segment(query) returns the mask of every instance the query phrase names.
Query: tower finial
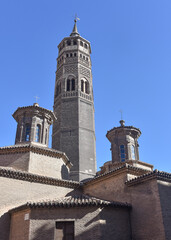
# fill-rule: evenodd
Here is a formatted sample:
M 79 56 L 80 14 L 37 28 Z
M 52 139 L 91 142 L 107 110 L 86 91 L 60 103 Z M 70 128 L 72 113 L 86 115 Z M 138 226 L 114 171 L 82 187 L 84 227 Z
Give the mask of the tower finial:
M 80 20 L 77 16 L 77 14 L 75 14 L 75 16 L 74 23 L 75 21 L 74 26 L 72 32 L 70 35 L 71 36 L 79 36 L 79 34 L 77 28 L 77 21 Z
M 39 97 L 37 96 L 33 97 L 36 99 L 36 102 L 34 103 L 38 104 L 38 101 Z
M 123 112 L 124 111 L 120 110 L 121 116 L 121 120 L 120 121 L 121 127 L 124 127 L 125 125 L 125 121 L 123 119 Z

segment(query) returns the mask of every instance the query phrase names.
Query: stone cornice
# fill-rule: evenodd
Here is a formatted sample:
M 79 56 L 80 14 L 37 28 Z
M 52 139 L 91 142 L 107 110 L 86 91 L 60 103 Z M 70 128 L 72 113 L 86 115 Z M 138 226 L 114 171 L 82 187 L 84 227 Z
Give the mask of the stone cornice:
M 126 181 L 126 185 L 128 186 L 132 186 L 138 184 L 154 179 L 163 181 L 167 182 L 171 182 L 171 173 L 163 172 L 156 170 L 153 171 L 134 178 L 130 180 Z
M 80 187 L 80 183 L 79 182 L 66 180 L 59 179 L 48 177 L 43 176 L 26 172 L 17 170 L 15 170 L 11 168 L 0 167 L 0 177 L 4 177 L 9 178 L 16 179 L 24 181 L 33 182 L 43 184 L 58 186 L 62 187 L 71 188 L 76 188 Z
M 86 185 L 91 185 L 96 183 L 107 179 L 120 174 L 125 173 L 135 174 L 136 173 L 137 175 L 141 175 L 145 173 L 149 172 L 149 170 L 147 170 L 140 168 L 134 167 L 126 163 L 124 165 L 108 172 L 95 177 L 95 178 L 92 179 L 88 181 L 83 183 L 83 185 L 88 186 Z
M 12 146 L 0 147 L 0 155 L 13 154 L 24 153 L 31 152 L 47 156 L 52 157 L 58 158 L 62 158 L 66 165 L 70 168 L 72 167 L 72 163 L 69 160 L 65 153 L 58 151 L 54 149 L 49 148 L 41 146 L 36 146 L 35 144 L 29 143 L 27 144 L 17 144 Z

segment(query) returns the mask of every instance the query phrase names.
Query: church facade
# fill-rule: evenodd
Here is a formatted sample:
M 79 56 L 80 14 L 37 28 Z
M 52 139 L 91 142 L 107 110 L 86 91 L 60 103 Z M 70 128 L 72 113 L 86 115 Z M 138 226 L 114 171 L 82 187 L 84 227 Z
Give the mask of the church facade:
M 36 103 L 31 106 L 20 107 L 14 112 L 13 116 L 17 123 L 17 128 L 15 142 L 13 146 L 0 147 L 0 183 L 1 187 L 0 220 L 0 240 L 74 240 L 89 240 L 93 239 L 100 240 L 171 240 L 171 174 L 153 169 L 151 164 L 140 161 L 138 139 L 141 134 L 140 129 L 132 126 L 126 126 L 124 120 L 120 120 L 120 126 L 110 129 L 106 135 L 111 144 L 112 161 L 105 162 L 100 171 L 96 171 L 96 159 L 93 90 L 91 64 L 91 47 L 90 42 L 80 36 L 77 29 L 77 23 L 75 19 L 74 27 L 70 36 L 63 39 L 58 46 L 59 51 L 57 61 L 57 69 L 56 73 L 53 112 L 41 107 Z M 48 148 L 49 134 L 49 128 L 53 123 L 52 148 Z

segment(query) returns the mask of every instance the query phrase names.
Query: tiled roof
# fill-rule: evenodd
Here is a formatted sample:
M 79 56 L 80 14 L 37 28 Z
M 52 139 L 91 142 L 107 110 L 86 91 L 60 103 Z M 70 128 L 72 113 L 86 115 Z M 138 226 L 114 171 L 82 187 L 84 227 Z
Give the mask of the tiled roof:
M 39 175 L 26 172 L 25 171 L 15 170 L 13 168 L 1 167 L 0 168 L 0 177 L 12 178 L 15 179 L 26 181 L 39 183 L 43 184 L 59 186 L 63 187 L 72 188 L 78 188 L 80 185 L 80 183 L 75 181 L 59 179 L 55 178 L 47 177 Z
M 105 180 L 105 177 L 109 177 L 115 174 L 116 172 L 116 174 L 123 171 L 128 170 L 136 172 L 145 173 L 150 171 L 148 170 L 146 170 L 141 168 L 135 167 L 126 163 L 125 164 L 115 169 L 108 172 L 95 177 L 85 182 L 84 181 L 84 185 L 91 184 L 93 182 L 95 182 L 99 180 L 104 178 Z
M 18 144 L 10 146 L 0 147 L 0 153 L 1 155 L 6 154 L 21 153 L 32 151 L 32 152 L 48 156 L 52 157 L 56 157 L 61 158 L 64 160 L 65 164 L 69 166 L 70 168 L 72 165 L 72 164 L 69 160 L 65 153 L 51 148 L 49 148 L 45 146 L 39 145 L 31 142 L 29 143 Z
M 89 206 L 104 207 L 122 207 L 131 208 L 131 205 L 127 203 L 125 203 L 109 201 L 104 200 L 93 197 L 91 197 L 87 195 L 82 195 L 78 196 L 71 196 L 65 197 L 58 199 L 41 201 L 37 202 L 28 202 L 25 204 L 14 209 L 10 210 L 10 212 L 16 211 L 25 208 L 51 208 L 60 207 L 64 208 L 77 207 L 85 207 Z
M 156 170 L 153 171 L 134 178 L 128 181 L 126 181 L 126 183 L 129 187 L 130 186 L 141 183 L 145 181 L 147 181 L 153 179 L 162 180 L 167 182 L 171 182 L 171 173 L 164 172 Z

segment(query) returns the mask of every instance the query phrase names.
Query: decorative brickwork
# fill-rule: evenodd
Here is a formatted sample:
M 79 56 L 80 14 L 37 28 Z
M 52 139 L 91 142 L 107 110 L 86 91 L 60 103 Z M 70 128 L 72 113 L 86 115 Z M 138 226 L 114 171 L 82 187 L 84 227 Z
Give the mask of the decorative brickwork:
M 89 70 L 86 68 L 82 66 L 80 66 L 79 70 L 80 68 L 80 74 L 87 76 L 86 77 L 90 78 L 90 70 Z

